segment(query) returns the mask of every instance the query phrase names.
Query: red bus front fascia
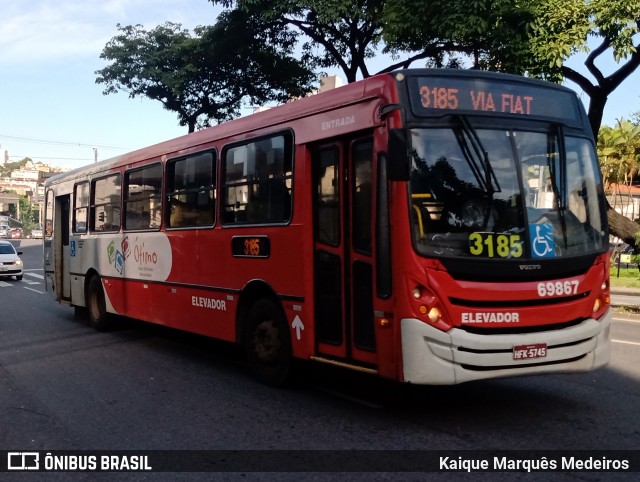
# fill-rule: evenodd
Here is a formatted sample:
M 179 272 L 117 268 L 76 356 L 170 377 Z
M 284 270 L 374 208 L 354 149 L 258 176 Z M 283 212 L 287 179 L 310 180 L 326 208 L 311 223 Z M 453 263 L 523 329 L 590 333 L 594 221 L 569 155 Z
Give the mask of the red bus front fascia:
M 405 270 L 404 291 L 408 300 L 407 310 L 400 318 L 409 317 L 419 319 L 443 331 L 456 327 L 471 327 L 481 329 L 504 329 L 559 325 L 589 318 L 599 319 L 610 306 L 609 275 L 609 257 L 607 253 L 598 256 L 589 270 L 582 275 L 539 281 L 515 282 L 488 282 L 455 280 L 438 260 L 421 258 L 414 253 L 413 260 L 414 269 Z

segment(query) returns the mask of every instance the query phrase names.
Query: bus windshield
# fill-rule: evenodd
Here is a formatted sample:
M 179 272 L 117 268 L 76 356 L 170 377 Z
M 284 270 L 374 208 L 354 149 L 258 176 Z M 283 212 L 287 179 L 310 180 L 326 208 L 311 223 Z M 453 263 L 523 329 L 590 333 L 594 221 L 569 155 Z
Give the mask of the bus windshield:
M 596 157 L 592 143 L 585 138 L 565 136 L 559 126 L 550 125 L 547 132 L 535 131 L 474 128 L 465 121 L 448 128 L 415 128 L 411 130 L 412 162 L 410 185 L 412 232 L 415 247 L 420 255 L 440 257 L 446 256 L 521 260 L 577 256 L 602 251 L 605 246 L 606 227 L 602 209 L 602 192 Z

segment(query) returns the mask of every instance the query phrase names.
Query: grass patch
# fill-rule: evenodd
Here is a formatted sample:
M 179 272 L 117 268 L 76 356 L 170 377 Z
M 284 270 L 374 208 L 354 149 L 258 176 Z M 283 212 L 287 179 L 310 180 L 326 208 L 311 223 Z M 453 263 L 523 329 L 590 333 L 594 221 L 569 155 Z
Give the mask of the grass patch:
M 640 288 L 640 272 L 637 267 L 629 268 L 621 267 L 619 271 L 617 266 L 612 266 L 610 270 L 610 283 L 612 287 L 621 287 Z

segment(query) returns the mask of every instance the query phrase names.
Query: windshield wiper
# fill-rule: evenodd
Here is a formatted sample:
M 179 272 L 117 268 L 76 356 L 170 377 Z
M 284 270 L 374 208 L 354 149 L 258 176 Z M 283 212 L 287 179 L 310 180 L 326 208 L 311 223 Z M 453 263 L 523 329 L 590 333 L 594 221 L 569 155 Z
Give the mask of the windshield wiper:
M 500 186 L 490 161 L 488 153 L 475 130 L 464 116 L 455 116 L 459 122 L 461 127 L 461 131 L 454 130 L 458 143 L 473 174 L 480 187 L 491 196 L 496 192 L 501 192 Z
M 547 151 L 547 163 L 549 170 L 549 177 L 556 201 L 560 221 L 563 235 L 564 247 L 567 248 L 568 244 L 565 214 L 567 205 L 566 198 L 566 155 L 562 125 L 556 125 L 554 134 L 548 136 Z M 556 141 L 557 140 L 558 157 L 555 156 Z

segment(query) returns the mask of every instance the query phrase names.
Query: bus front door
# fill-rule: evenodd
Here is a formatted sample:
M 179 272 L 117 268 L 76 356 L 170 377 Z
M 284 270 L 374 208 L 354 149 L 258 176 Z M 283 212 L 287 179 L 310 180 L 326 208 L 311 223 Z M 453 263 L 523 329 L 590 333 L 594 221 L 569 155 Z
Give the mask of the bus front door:
M 318 355 L 373 369 L 377 363 L 374 324 L 374 309 L 373 288 L 374 259 L 372 255 L 373 180 L 373 141 L 370 136 L 321 144 L 313 150 L 314 176 L 314 235 L 315 239 L 314 282 L 316 347 Z

